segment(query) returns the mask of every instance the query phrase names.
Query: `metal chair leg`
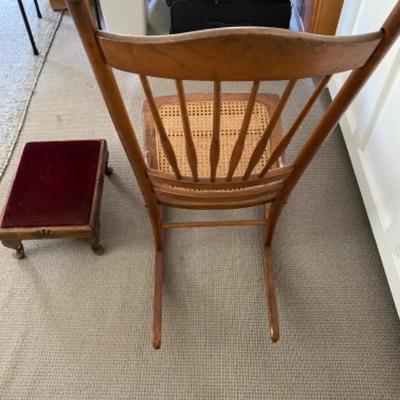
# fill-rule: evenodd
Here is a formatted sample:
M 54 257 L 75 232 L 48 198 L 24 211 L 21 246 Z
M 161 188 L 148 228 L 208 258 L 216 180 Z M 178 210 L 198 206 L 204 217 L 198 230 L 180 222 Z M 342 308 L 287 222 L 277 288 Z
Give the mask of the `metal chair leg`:
M 36 46 L 30 26 L 22 1 L 23 0 L 18 0 L 18 3 L 23 20 L 29 37 L 34 55 L 39 55 L 39 53 Z
M 40 20 L 42 17 L 42 15 L 40 10 L 39 5 L 37 0 L 34 0 L 35 9 L 36 9 L 37 16 Z
M 102 30 L 101 21 L 99 5 L 99 0 L 94 0 L 94 5 L 96 20 L 97 28 L 100 30 Z

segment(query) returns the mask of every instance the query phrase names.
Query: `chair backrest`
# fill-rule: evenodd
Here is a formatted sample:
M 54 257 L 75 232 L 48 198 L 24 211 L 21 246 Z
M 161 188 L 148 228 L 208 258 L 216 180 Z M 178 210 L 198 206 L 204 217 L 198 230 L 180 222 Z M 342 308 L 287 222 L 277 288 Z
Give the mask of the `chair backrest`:
M 202 191 L 215 191 L 220 200 L 233 207 L 260 204 L 270 200 L 270 194 L 282 204 L 285 200 L 323 141 L 399 35 L 400 29 L 400 0 L 380 31 L 368 34 L 346 37 L 334 37 L 267 28 L 229 28 L 158 37 L 130 37 L 97 31 L 94 27 L 86 0 L 67 0 L 67 4 L 74 19 L 110 113 L 140 185 L 147 204 L 151 208 L 157 207 L 157 189 L 162 185 L 170 187 L 197 189 L 177 204 L 201 209 Z M 147 168 L 110 67 L 138 74 L 154 119 L 163 149 L 174 174 L 158 173 Z M 205 80 L 214 82 L 213 133 L 210 145 L 210 176 L 198 176 L 196 150 L 192 138 L 184 88 L 183 80 Z M 230 158 L 228 172 L 224 178 L 216 175 L 220 153 L 219 131 L 222 81 L 253 81 L 241 127 Z M 147 76 L 175 79 L 184 132 L 187 159 L 192 176 L 182 176 L 173 147 L 163 125 Z M 248 158 L 247 167 L 242 176 L 233 175 L 243 154 L 243 148 L 260 82 L 269 80 L 288 80 L 287 85 L 259 141 Z M 349 70 L 353 71 L 310 135 L 290 166 L 276 167 L 277 161 L 289 144 L 301 124 L 333 74 Z M 270 158 L 262 170 L 255 174 L 254 170 L 265 150 L 266 146 L 298 79 L 307 77 L 320 77 L 319 83 L 288 131 L 272 150 Z M 234 189 L 246 189 L 248 194 L 235 193 Z M 228 194 L 220 194 L 221 189 L 232 189 Z M 258 187 L 270 185 L 269 192 Z M 237 201 L 227 201 L 237 196 Z

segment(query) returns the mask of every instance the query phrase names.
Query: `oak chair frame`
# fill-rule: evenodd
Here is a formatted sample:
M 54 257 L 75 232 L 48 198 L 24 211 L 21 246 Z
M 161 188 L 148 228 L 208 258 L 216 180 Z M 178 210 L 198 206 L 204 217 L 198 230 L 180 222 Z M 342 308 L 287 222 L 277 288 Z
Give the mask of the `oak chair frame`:
M 194 227 L 260 225 L 264 226 L 264 271 L 271 339 L 274 343 L 280 338 L 271 255 L 271 244 L 278 219 L 291 192 L 321 145 L 399 35 L 400 29 L 400 0 L 379 31 L 363 35 L 334 37 L 266 28 L 228 28 L 157 37 L 130 37 L 97 31 L 86 0 L 66 0 L 109 112 L 142 192 L 152 226 L 155 245 L 155 287 L 152 343 L 155 349 L 161 346 L 162 286 L 163 280 L 163 238 L 165 229 Z M 221 81 L 254 81 L 248 103 L 250 110 L 257 95 L 260 80 L 285 80 L 289 81 L 264 133 L 250 158 L 247 170 L 242 177 L 232 176 L 243 149 L 241 141 L 245 136 L 250 113 L 246 112 L 236 148 L 232 154 L 229 174 L 223 178 L 216 176 L 220 149 L 218 140 L 219 112 L 213 112 L 215 134 L 210 146 L 210 177 L 199 177 L 196 171 L 196 155 L 190 137 L 190 126 L 185 103 L 183 80 L 205 80 L 214 82 L 214 110 L 218 110 L 221 103 Z M 147 166 L 111 68 L 138 74 L 173 174 L 164 174 Z M 186 153 L 193 176 L 182 176 L 172 147 L 164 130 L 147 76 L 175 79 L 186 142 Z M 291 166 L 280 166 L 276 164 L 309 111 L 333 74 L 348 70 L 352 72 L 309 136 Z M 320 82 L 289 130 L 274 150 L 267 164 L 258 175 L 253 172 L 298 78 L 321 77 Z M 240 221 L 204 221 L 185 223 L 163 223 L 161 207 L 168 206 L 201 209 L 235 208 L 261 205 L 265 206 L 265 218 L 261 220 Z M 221 189 L 231 190 L 229 193 L 219 193 Z M 288 64 L 288 53 L 292 60 Z

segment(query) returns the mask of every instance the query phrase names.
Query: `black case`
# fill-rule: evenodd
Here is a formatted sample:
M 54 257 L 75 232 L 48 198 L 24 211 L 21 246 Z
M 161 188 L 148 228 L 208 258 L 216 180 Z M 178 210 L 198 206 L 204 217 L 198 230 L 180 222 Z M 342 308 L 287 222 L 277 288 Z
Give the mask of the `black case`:
M 256 26 L 288 28 L 291 16 L 291 0 L 167 0 L 171 13 L 171 33 L 178 33 L 211 28 L 234 26 Z

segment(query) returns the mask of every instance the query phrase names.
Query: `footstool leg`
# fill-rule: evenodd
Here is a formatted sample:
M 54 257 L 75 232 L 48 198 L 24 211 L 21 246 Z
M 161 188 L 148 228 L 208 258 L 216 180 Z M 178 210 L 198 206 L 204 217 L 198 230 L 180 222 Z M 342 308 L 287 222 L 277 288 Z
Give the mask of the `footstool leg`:
M 108 166 L 107 164 L 105 171 L 105 175 L 110 176 L 113 174 L 113 168 Z
M 104 252 L 104 248 L 103 246 L 99 244 L 100 238 L 100 225 L 101 224 L 97 223 L 93 231 L 93 235 L 91 238 L 85 239 L 83 240 L 88 243 L 89 243 L 93 252 L 98 255 L 102 255 Z
M 109 166 L 109 154 L 107 150 L 106 160 L 105 169 L 105 175 L 107 176 L 111 176 L 113 172 L 113 168 Z
M 107 176 L 111 176 L 113 173 L 113 168 L 108 165 L 108 161 L 107 161 L 105 169 L 105 175 Z
M 104 248 L 103 246 L 99 244 L 99 238 L 100 237 L 96 236 L 91 241 L 90 245 L 93 252 L 98 255 L 102 255 L 104 252 Z
M 16 251 L 16 256 L 18 259 L 22 259 L 25 258 L 25 254 L 24 249 L 22 242 L 17 240 L 13 241 L 7 240 L 3 240 L 2 243 L 4 246 L 12 249 Z

